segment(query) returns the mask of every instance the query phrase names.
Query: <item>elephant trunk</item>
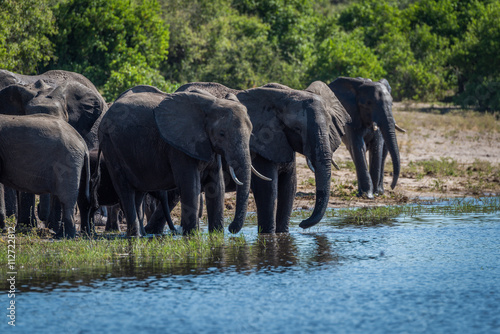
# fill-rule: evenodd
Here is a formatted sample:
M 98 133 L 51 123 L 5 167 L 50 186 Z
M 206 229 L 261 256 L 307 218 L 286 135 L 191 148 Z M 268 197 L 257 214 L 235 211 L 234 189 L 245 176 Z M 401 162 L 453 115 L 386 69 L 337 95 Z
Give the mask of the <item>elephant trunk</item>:
M 395 122 L 390 109 L 386 110 L 383 117 L 379 117 L 375 120 L 381 131 L 384 139 L 385 144 L 391 157 L 393 164 L 393 179 L 391 184 L 391 188 L 394 189 L 397 183 L 399 177 L 400 171 L 400 158 L 398 146 L 395 129 Z
M 299 226 L 304 229 L 311 227 L 315 225 L 322 219 L 325 212 L 327 208 L 330 194 L 331 166 L 331 160 L 327 160 L 320 163 L 315 164 L 316 197 L 314 210 L 310 217 L 302 221 Z
M 251 171 L 251 162 L 250 155 L 247 149 L 247 153 L 243 158 L 233 159 L 228 161 L 229 166 L 233 168 L 235 176 L 243 185 L 237 185 L 236 196 L 236 205 L 234 218 L 228 229 L 232 233 L 238 233 L 241 229 L 246 218 L 248 201 L 250 189 Z
M 317 131 L 318 137 L 310 138 L 310 142 L 318 143 L 312 150 L 310 158 L 314 168 L 316 187 L 316 195 L 315 206 L 313 212 L 309 218 L 302 221 L 299 226 L 302 228 L 308 228 L 313 226 L 321 220 L 327 208 L 330 194 L 331 168 L 332 154 L 329 143 L 328 133 L 325 129 Z M 306 156 L 309 155 L 305 150 Z

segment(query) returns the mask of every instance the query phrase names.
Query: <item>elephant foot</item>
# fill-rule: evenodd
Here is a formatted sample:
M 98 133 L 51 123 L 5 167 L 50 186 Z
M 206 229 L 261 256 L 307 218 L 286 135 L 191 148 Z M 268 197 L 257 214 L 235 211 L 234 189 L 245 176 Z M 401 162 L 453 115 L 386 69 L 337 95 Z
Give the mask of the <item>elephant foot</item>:
M 155 225 L 148 224 L 145 228 L 146 233 L 149 234 L 163 234 L 163 228 L 159 226 Z
M 32 226 L 31 226 L 24 224 L 18 223 L 16 226 L 16 232 L 21 233 L 30 233 L 32 230 Z
M 74 239 L 76 236 L 76 229 L 73 227 L 69 227 L 64 225 L 66 224 L 62 224 L 56 234 L 54 238 L 57 239 Z
M 359 192 L 357 196 L 362 198 L 369 199 L 374 199 L 374 196 L 372 192 Z

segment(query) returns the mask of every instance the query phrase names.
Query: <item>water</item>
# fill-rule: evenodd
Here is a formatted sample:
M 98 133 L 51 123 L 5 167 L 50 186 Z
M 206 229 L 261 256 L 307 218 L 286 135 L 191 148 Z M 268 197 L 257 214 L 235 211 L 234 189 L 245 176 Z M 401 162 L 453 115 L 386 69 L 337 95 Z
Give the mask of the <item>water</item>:
M 413 218 L 400 217 L 387 224 L 369 227 L 341 226 L 334 220 L 322 222 L 320 227 L 304 232 L 294 222 L 290 234 L 277 237 L 257 237 L 254 226 L 245 227 L 242 231 L 253 246 L 237 249 L 215 249 L 214 260 L 202 265 L 187 263 L 167 269 L 146 263 L 141 266 L 127 260 L 109 272 L 77 273 L 74 278 L 48 282 L 29 281 L 22 285 L 16 297 L 17 312 L 16 328 L 8 328 L 5 316 L 0 325 L 0 332 L 39 333 L 339 333 L 500 333 L 500 216 L 496 214 L 433 215 L 423 214 Z M 7 296 L 2 294 L 0 305 L 8 305 Z

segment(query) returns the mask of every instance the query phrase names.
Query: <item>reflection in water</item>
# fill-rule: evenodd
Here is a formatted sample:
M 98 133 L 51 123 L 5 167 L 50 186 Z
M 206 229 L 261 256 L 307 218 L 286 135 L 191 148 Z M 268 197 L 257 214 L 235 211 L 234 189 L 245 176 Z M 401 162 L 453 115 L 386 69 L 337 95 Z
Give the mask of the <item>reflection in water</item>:
M 207 257 L 203 259 L 188 259 L 184 262 L 171 262 L 158 258 L 138 258 L 134 252 L 133 240 L 131 240 L 126 253 L 118 257 L 108 265 L 102 268 L 84 269 L 75 268 L 70 271 L 53 271 L 28 277 L 19 277 L 19 291 L 34 290 L 50 290 L 58 286 L 62 281 L 65 288 L 91 284 L 97 281 L 117 277 L 138 280 L 154 277 L 212 274 L 215 270 L 222 272 L 229 270 L 240 273 L 282 273 L 290 269 L 296 269 L 306 266 L 322 266 L 334 264 L 339 261 L 339 255 L 334 252 L 332 243 L 325 234 L 286 234 L 266 234 L 258 235 L 254 241 L 243 246 L 231 246 L 213 247 Z
M 17 287 L 22 290 L 15 298 L 24 322 L 17 328 L 27 333 L 74 332 L 96 333 L 143 332 L 161 333 L 238 332 L 294 333 L 327 332 L 366 333 L 424 333 L 428 332 L 459 333 L 497 333 L 500 325 L 500 266 L 500 217 L 496 214 L 472 215 L 448 217 L 427 215 L 418 219 L 406 218 L 386 227 L 339 227 L 324 223 L 317 230 L 304 232 L 293 224 L 290 234 L 249 236 L 250 241 L 244 246 L 214 247 L 208 257 L 201 259 L 189 258 L 183 263 L 172 263 L 159 258 L 140 258 L 131 247 L 128 254 L 117 259 L 104 268 L 88 271 L 56 272 L 37 279 L 24 278 Z

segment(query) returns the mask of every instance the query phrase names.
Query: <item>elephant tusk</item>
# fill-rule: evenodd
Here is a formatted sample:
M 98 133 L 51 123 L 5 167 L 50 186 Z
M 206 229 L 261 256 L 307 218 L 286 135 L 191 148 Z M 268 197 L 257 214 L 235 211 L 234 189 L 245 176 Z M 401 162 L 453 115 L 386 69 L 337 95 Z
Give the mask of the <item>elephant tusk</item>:
M 221 157 L 218 153 L 217 155 L 217 159 L 218 169 L 221 169 L 222 167 Z
M 315 168 L 313 166 L 311 161 L 307 158 L 306 157 L 307 164 L 310 170 L 314 173 L 315 173 Z
M 244 184 L 243 183 L 237 179 L 236 175 L 235 174 L 234 170 L 230 165 L 229 167 L 230 173 L 232 178 L 236 184 L 240 186 Z
M 337 164 L 333 158 L 331 160 L 333 166 L 338 170 L 340 170 L 340 168 L 338 164 Z
M 252 171 L 255 175 L 263 180 L 271 182 L 273 180 L 270 178 L 266 177 L 260 173 L 255 169 L 253 165 L 251 165 L 251 169 Z
M 395 125 L 396 130 L 397 130 L 403 133 L 406 133 L 406 130 L 400 127 L 396 124 Z
M 379 128 L 375 122 L 373 125 L 373 130 L 374 132 L 378 130 L 379 130 Z

